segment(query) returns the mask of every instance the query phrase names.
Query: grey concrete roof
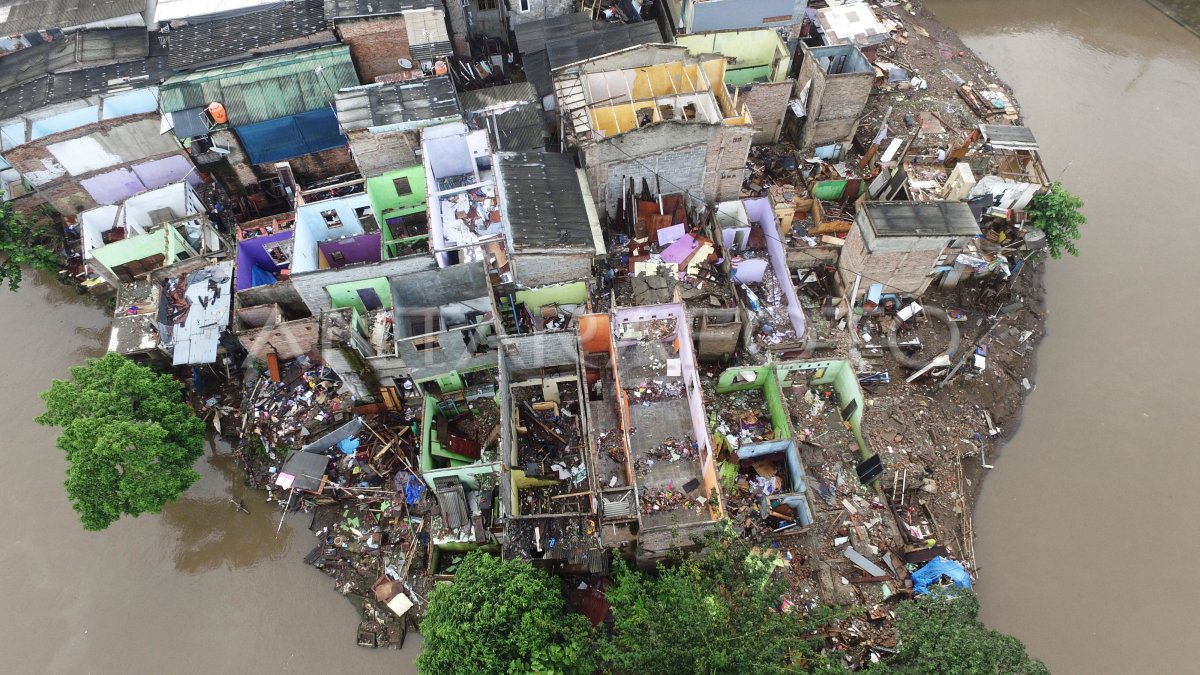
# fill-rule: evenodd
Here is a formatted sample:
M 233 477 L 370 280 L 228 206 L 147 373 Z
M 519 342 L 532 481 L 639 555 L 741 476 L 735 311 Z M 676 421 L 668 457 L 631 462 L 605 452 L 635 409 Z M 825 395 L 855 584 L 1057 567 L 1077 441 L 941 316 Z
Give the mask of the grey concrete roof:
M 513 244 L 517 250 L 574 248 L 595 250 L 591 228 L 574 162 L 569 155 L 539 152 L 519 152 L 497 154 L 502 194 L 501 201 L 511 227 Z
M 918 236 L 941 237 L 976 236 L 980 234 L 979 226 L 968 204 L 964 202 L 868 202 L 863 206 L 876 236 Z
M 339 123 L 345 131 L 437 119 L 454 115 L 459 112 L 459 104 L 453 84 L 448 76 L 396 83 L 376 84 L 354 87 L 339 91 L 336 96 L 337 115 Z
M 0 14 L 0 34 L 9 35 L 26 31 L 57 27 L 71 27 L 115 18 L 132 14 L 139 14 L 146 9 L 146 0 L 8 0 Z

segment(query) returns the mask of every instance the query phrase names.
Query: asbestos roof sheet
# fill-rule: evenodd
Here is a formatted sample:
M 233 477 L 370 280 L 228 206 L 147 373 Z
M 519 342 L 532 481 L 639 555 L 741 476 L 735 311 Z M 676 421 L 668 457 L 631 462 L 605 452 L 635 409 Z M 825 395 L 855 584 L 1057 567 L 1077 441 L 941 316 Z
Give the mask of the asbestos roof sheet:
M 0 9 L 0 34 L 7 35 L 32 30 L 54 27 L 69 27 L 107 20 L 132 14 L 139 14 L 146 9 L 146 0 L 8 0 Z
M 325 10 L 326 15 L 330 20 L 395 14 L 407 11 L 435 8 L 441 9 L 442 3 L 438 0 L 324 0 Z
M 460 99 L 467 123 L 474 128 L 487 128 L 491 145 L 496 151 L 511 152 L 544 149 L 545 135 L 543 120 L 543 112 L 539 96 L 531 83 L 518 83 L 480 89 L 462 93 Z
M 291 2 L 258 8 L 235 16 L 184 24 L 171 30 L 166 36 L 169 46 L 169 61 L 172 68 L 178 69 L 235 58 L 278 44 L 300 39 L 329 30 L 331 26 L 325 17 L 323 0 L 296 0 Z
M 186 287 L 183 295 L 189 307 L 183 322 L 173 327 L 173 365 L 192 365 L 216 362 L 220 334 L 229 326 L 232 294 L 233 262 L 227 261 L 187 274 Z M 169 300 L 164 295 L 164 302 Z
M 534 152 L 519 152 L 497 154 L 498 173 L 501 184 L 502 201 L 511 228 L 513 244 L 517 250 L 571 248 L 594 249 L 591 226 L 574 163 L 570 156 L 556 153 Z
M 220 102 L 225 106 L 230 125 L 236 127 L 294 115 L 317 109 L 332 103 L 338 90 L 357 85 L 358 81 L 348 47 L 340 45 L 276 56 L 261 58 L 225 67 L 211 69 L 169 78 L 160 89 L 163 112 L 173 112 Z
M 368 85 L 344 89 L 336 94 L 336 104 L 338 121 L 344 131 L 381 127 L 438 119 L 459 114 L 459 105 L 453 84 L 448 76 L 406 82 Z
M 42 107 L 74 100 L 92 95 L 156 84 L 171 73 L 167 65 L 165 56 L 154 56 L 134 61 L 77 69 L 40 77 L 14 87 L 0 87 L 0 119 L 8 119 Z
M 521 25 L 516 28 L 518 47 L 523 55 L 523 67 L 528 80 L 534 85 L 539 95 L 546 96 L 554 93 L 551 71 L 557 68 L 638 45 L 663 42 L 663 38 L 656 22 L 643 22 L 614 26 L 610 24 L 575 18 L 582 15 L 573 14 Z
M 1039 147 L 1031 129 L 1027 127 L 1006 125 L 980 125 L 984 140 L 995 148 L 1000 149 L 1037 151 Z
M 295 478 L 291 484 L 291 489 L 313 492 L 318 489 L 322 478 L 330 461 L 330 457 L 324 454 L 296 451 L 288 458 L 281 469 L 282 473 L 291 475 Z
M 56 30 L 51 39 L 3 55 L 0 59 L 0 91 L 30 80 L 64 69 L 88 65 L 145 58 L 148 52 L 148 33 L 143 28 L 80 31 L 66 36 Z
M 940 237 L 976 236 L 980 234 L 979 225 L 968 204 L 964 202 L 905 202 L 867 202 L 864 207 L 872 228 L 877 236 L 917 236 Z

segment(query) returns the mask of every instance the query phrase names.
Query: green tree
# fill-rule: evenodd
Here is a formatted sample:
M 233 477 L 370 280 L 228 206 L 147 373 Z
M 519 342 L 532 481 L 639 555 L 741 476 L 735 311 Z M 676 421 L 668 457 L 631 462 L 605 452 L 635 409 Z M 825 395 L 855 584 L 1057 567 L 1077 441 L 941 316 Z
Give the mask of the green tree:
M 123 515 L 160 512 L 164 504 L 175 499 L 201 476 L 191 467 L 203 453 L 205 426 L 184 403 L 178 381 L 112 353 L 71 369 L 71 379 L 55 381 L 42 396 L 47 410 L 35 420 L 40 424 L 62 427 L 56 446 L 65 451 L 68 463 L 66 491 L 86 530 L 103 530 Z
M 423 647 L 416 663 L 419 672 L 429 675 L 456 675 L 460 673 L 545 673 L 584 674 L 594 672 L 594 658 L 588 651 L 588 620 L 581 615 L 566 613 L 558 579 L 522 561 L 505 561 L 476 550 L 469 554 L 460 565 L 452 584 L 439 586 L 431 594 L 429 608 L 421 624 Z
M 1059 259 L 1064 251 L 1074 256 L 1080 255 L 1075 243 L 1081 237 L 1080 226 L 1086 223 L 1088 219 L 1079 211 L 1083 206 L 1082 200 L 1065 189 L 1060 182 L 1055 182 L 1049 191 L 1038 195 L 1033 198 L 1026 210 L 1033 226 L 1045 232 L 1048 250 L 1054 259 Z
M 778 609 L 786 587 L 774 573 L 777 558 L 757 554 L 727 528 L 705 541 L 705 555 L 678 558 L 659 568 L 656 574 L 644 574 L 618 563 L 615 583 L 608 591 L 614 622 L 612 635 L 601 639 L 600 651 L 606 671 L 644 675 L 691 673 L 781 673 L 786 672 L 845 673 L 840 658 L 828 658 L 819 652 L 821 641 L 814 638 L 814 631 L 832 622 L 838 615 L 825 607 L 808 616 L 799 611 L 785 612 Z
M 904 602 L 896 606 L 897 628 L 900 639 L 899 654 L 887 663 L 874 666 L 866 671 L 870 675 L 989 675 L 1001 673 L 1008 675 L 1048 675 L 1049 671 L 1042 662 L 1029 656 L 1023 644 L 1016 638 L 987 628 L 978 619 L 979 601 L 971 591 L 935 591 L 910 602 Z
M 42 219 L 17 212 L 11 202 L 0 202 L 0 258 L 0 284 L 7 279 L 9 290 L 17 291 L 23 278 L 23 267 L 29 267 L 36 270 L 54 272 L 59 268 L 59 256 L 49 244 L 51 239 L 46 222 Z

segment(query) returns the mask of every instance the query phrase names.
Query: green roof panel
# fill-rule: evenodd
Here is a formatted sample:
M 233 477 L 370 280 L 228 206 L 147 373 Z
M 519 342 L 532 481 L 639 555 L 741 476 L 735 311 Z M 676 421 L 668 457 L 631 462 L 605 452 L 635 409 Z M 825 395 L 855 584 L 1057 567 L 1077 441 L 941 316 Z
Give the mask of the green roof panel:
M 253 60 L 234 65 L 195 72 L 169 78 L 160 87 L 163 112 L 173 112 L 220 102 L 225 106 L 230 125 L 236 127 L 294 115 L 332 104 L 337 90 L 359 85 L 348 46 L 339 45 L 330 47 Z

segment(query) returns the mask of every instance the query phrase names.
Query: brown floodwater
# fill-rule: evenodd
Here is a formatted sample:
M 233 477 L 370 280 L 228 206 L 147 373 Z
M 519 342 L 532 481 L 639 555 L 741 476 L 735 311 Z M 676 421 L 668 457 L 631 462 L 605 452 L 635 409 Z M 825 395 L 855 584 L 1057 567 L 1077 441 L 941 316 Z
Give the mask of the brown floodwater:
M 1085 200 L 1088 218 L 1079 258 L 1054 262 L 1047 273 L 1049 335 L 1040 348 L 1037 388 L 1028 399 L 1021 428 L 986 480 L 975 519 L 983 617 L 994 628 L 1015 634 L 1056 673 L 1197 673 L 1200 663 L 1194 651 L 1200 588 L 1194 573 L 1200 557 L 1200 496 L 1195 480 L 1199 468 L 1200 409 L 1195 392 L 1200 383 L 1199 306 L 1194 293 L 1200 282 L 1200 230 L 1196 215 L 1199 141 L 1194 123 L 1200 106 L 1200 40 L 1141 0 L 1050 1 L 1046 0 L 928 0 L 927 4 L 1014 87 L 1027 123 L 1034 129 L 1049 171 Z
M 57 431 L 31 422 L 42 409 L 38 393 L 84 358 L 102 354 L 108 338 L 108 317 L 87 299 L 53 281 L 30 277 L 16 295 L 0 288 L 0 343 L 4 350 L 0 407 L 6 460 L 0 511 L 0 592 L 5 610 L 0 617 L 0 653 L 4 654 L 3 673 L 147 673 L 414 672 L 411 663 L 420 645 L 414 634 L 404 651 L 362 649 L 355 644 L 358 617 L 353 607 L 333 589 L 333 581 L 301 560 L 315 543 L 303 516 L 293 515 L 277 535 L 279 510 L 264 503 L 263 493 L 246 490 L 229 455 L 210 452 L 197 465 L 204 478 L 161 514 L 121 520 L 100 534 L 84 532 L 63 491 L 65 460 L 54 444 Z M 237 513 L 229 498 L 244 499 L 251 514 Z

